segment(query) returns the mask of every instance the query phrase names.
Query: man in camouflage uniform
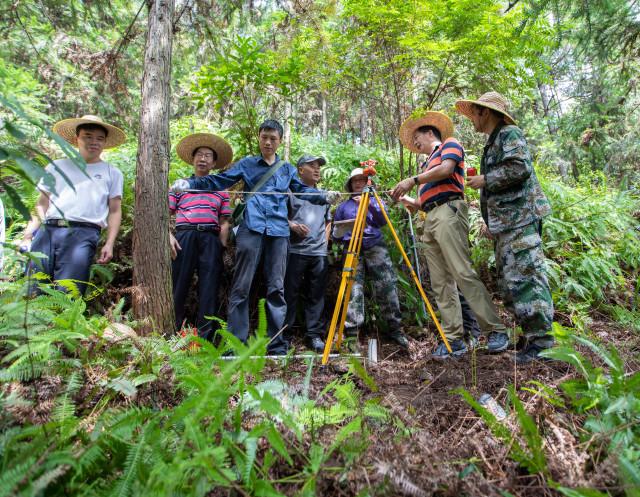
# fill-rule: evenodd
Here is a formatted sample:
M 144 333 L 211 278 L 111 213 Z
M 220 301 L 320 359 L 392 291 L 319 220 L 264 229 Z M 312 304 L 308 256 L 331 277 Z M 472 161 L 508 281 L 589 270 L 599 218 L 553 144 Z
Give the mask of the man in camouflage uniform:
M 516 354 L 516 362 L 523 364 L 540 358 L 538 353 L 553 345 L 553 338 L 548 333 L 551 329 L 553 318 L 553 303 L 545 269 L 545 260 L 541 242 L 542 218 L 550 212 L 550 206 L 537 179 L 528 147 L 522 131 L 508 113 L 508 100 L 494 91 L 481 96 L 477 101 L 463 100 L 456 102 L 457 111 L 472 120 L 476 131 L 489 135 L 481 161 L 480 175 L 467 178 L 467 186 L 481 190 L 481 210 L 483 218 L 495 242 L 495 256 L 500 287 L 506 307 L 513 313 L 525 336 L 525 346 Z
M 365 321 L 365 305 L 364 292 L 365 276 L 372 284 L 381 313 L 386 323 L 385 337 L 406 349 L 410 344 L 402 329 L 401 314 L 396 285 L 396 277 L 383 235 L 380 229 L 386 224 L 386 220 L 376 199 L 370 196 L 359 260 L 348 306 L 345 327 L 345 336 L 355 336 Z M 349 220 L 355 220 L 362 196 L 359 195 L 367 184 L 367 180 L 362 168 L 355 168 L 344 186 L 354 196 L 339 205 L 334 215 L 334 222 Z M 351 230 L 339 236 L 334 233 L 334 239 L 342 243 L 346 249 L 351 238 Z

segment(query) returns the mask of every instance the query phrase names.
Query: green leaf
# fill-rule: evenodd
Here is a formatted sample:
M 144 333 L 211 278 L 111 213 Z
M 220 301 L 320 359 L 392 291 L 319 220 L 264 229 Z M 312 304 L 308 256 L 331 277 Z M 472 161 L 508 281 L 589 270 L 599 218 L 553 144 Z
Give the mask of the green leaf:
M 4 128 L 16 139 L 20 141 L 24 141 L 27 138 L 25 134 L 16 126 L 12 123 L 8 121 L 4 121 Z
M 137 387 L 143 384 L 152 382 L 157 380 L 157 376 L 154 374 L 143 374 L 136 377 L 132 380 L 133 387 Z
M 293 461 L 287 449 L 283 438 L 274 425 L 271 425 L 270 429 L 265 433 L 266 437 L 273 449 L 275 449 L 277 453 L 285 459 L 289 465 L 293 466 Z
M 0 183 L 4 189 L 9 198 L 11 205 L 18 210 L 18 211 L 24 219 L 25 221 L 29 221 L 31 217 L 30 211 L 23 202 L 20 196 L 13 187 L 1 179 L 0 178 Z
M 111 388 L 115 391 L 121 393 L 127 397 L 131 397 L 135 396 L 137 391 L 135 385 L 129 380 L 123 377 L 118 377 L 110 382 L 108 385 Z

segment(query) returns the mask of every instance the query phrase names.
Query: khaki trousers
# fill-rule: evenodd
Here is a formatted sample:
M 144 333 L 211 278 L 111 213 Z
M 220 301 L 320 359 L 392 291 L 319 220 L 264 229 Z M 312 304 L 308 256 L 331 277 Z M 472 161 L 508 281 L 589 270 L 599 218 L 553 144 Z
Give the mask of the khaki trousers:
M 468 237 L 468 206 L 464 200 L 454 200 L 433 209 L 426 214 L 423 238 L 425 254 L 429 268 L 432 286 L 441 316 L 443 330 L 448 339 L 454 340 L 463 338 L 463 322 L 456 284 L 468 302 L 484 334 L 494 331 L 506 333 L 506 328 L 498 316 L 494 305 L 488 292 L 472 266 L 470 255 Z

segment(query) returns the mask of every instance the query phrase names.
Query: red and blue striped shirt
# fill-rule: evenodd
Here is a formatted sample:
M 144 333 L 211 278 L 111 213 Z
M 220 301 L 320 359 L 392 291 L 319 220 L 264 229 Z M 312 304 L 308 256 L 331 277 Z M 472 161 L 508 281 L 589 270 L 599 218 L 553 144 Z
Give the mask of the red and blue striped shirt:
M 229 200 L 229 194 L 224 192 L 215 192 L 211 193 L 183 193 L 179 194 L 169 193 L 169 208 L 171 212 L 176 214 L 176 226 L 186 225 L 201 224 L 219 225 L 219 216 L 231 216 L 231 210 Z
M 434 150 L 429 158 L 423 165 L 422 173 L 440 165 L 445 159 L 453 159 L 456 163 L 453 174 L 446 178 L 441 180 L 424 184 L 420 190 L 420 203 L 423 207 L 427 204 L 438 201 L 443 201 L 453 196 L 464 196 L 464 150 L 460 143 L 453 137 L 447 139 Z

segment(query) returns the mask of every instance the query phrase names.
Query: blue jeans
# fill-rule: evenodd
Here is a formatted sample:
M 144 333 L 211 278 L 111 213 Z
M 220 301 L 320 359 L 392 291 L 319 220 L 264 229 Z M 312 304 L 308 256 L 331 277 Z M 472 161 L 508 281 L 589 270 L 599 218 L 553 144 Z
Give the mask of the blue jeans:
M 41 271 L 48 275 L 52 281 L 67 280 L 73 280 L 77 287 L 80 295 L 84 294 L 90 274 L 90 268 L 100 236 L 100 230 L 88 227 L 59 227 L 42 225 L 32 242 L 31 251 L 44 253 L 47 257 L 40 259 L 39 264 L 31 264 L 29 268 L 30 272 Z M 58 285 L 58 289 L 65 290 L 65 288 Z
M 268 353 L 279 353 L 288 351 L 288 344 L 282 332 L 277 338 L 273 338 L 284 326 L 287 308 L 284 296 L 284 280 L 286 269 L 289 241 L 289 237 L 275 237 L 249 230 L 244 223 L 239 227 L 236 237 L 236 257 L 232 287 L 229 299 L 228 312 L 228 330 L 245 343 L 249 332 L 249 301 L 251 286 L 261 259 L 263 259 L 264 275 L 267 289 L 266 302 L 267 330 L 269 336 L 273 339 L 268 347 Z

